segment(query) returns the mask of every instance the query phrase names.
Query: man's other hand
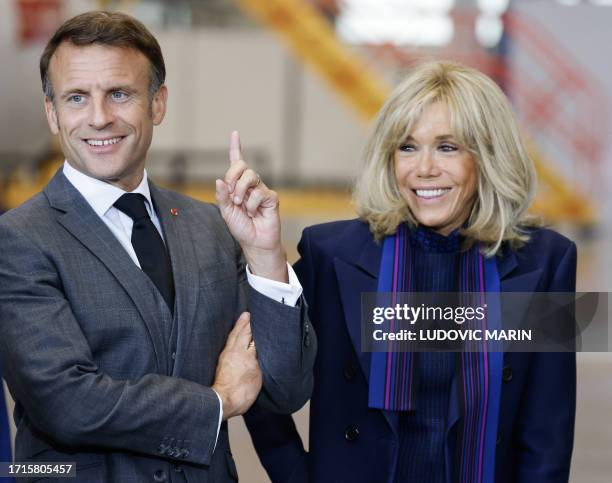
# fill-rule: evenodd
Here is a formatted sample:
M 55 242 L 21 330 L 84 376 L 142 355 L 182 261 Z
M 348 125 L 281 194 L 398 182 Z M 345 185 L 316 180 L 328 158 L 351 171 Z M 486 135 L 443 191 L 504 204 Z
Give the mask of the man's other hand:
M 257 397 L 262 387 L 262 377 L 252 336 L 249 312 L 243 312 L 228 337 L 224 349 L 220 355 L 216 371 L 215 380 L 212 388 L 220 395 L 223 405 L 223 420 L 243 414 L 249 409 Z

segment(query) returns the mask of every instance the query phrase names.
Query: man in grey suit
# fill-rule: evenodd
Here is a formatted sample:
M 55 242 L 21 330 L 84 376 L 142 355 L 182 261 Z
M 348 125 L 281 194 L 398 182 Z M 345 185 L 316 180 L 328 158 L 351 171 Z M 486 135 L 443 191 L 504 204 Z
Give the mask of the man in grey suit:
M 166 111 L 167 95 L 163 58 L 156 40 L 141 23 L 121 13 L 91 12 L 67 21 L 49 42 L 40 60 L 47 118 L 52 132 L 58 135 L 66 162 L 42 192 L 0 218 L 0 349 L 4 374 L 16 404 L 16 461 L 76 462 L 77 482 L 223 482 L 238 479 L 228 442 L 227 419 L 242 414 L 254 403 L 275 411 L 289 413 L 303 405 L 310 395 L 316 342 L 305 313 L 299 283 L 288 264 L 281 244 L 278 198 L 242 160 L 237 132 L 231 134 L 230 167 L 216 186 L 218 208 L 154 186 L 146 177 L 145 161 L 155 125 L 160 124 Z

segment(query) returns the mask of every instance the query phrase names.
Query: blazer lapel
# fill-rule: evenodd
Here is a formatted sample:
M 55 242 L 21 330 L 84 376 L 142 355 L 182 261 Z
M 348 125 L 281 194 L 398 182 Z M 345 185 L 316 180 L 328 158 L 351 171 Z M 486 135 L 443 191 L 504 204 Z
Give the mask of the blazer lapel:
M 369 235 L 361 251 L 354 261 L 345 261 L 339 258 L 334 259 L 334 266 L 337 278 L 345 321 L 354 350 L 357 356 L 366 381 L 369 381 L 370 374 L 371 352 L 362 352 L 361 347 L 361 293 L 376 292 L 378 284 L 378 277 L 381 254 L 381 246 L 374 243 Z M 393 432 L 397 435 L 399 419 L 397 411 L 383 411 L 382 413 Z
M 147 327 L 156 356 L 156 364 L 159 372 L 164 356 L 164 350 L 165 344 L 163 334 L 158 324 L 159 316 L 159 310 L 155 301 L 149 294 L 149 285 L 145 275 L 134 263 L 120 243 L 105 224 L 98 216 L 74 186 L 65 178 L 60 169 L 44 190 L 51 207 L 63 213 L 57 217 L 58 222 L 96 257 L 100 260 L 113 275 L 119 284 L 129 295 Z
M 361 294 L 367 292 L 375 292 L 377 288 L 377 278 L 340 259 L 336 258 L 334 261 L 334 265 L 339 288 L 345 321 L 354 350 L 359 360 L 360 366 L 367 381 L 369 379 L 370 371 L 370 353 L 361 351 Z
M 184 347 L 192 328 L 200 291 L 199 268 L 191 234 L 188 217 L 181 213 L 181 207 L 174 206 L 171 200 L 163 190 L 159 190 L 153 183 L 149 182 L 151 194 L 164 234 L 165 241 L 170 254 L 174 279 L 176 304 L 174 317 L 177 322 L 177 348 Z M 183 362 L 181 355 L 185 352 L 178 349 L 174 366 L 174 373 L 179 373 Z
M 525 317 L 527 309 L 529 308 L 532 295 L 535 292 L 542 274 L 542 269 L 537 269 L 526 273 L 518 274 L 513 271 L 517 265 L 517 255 L 513 252 L 508 252 L 508 255 L 498 262 L 498 269 L 500 272 L 500 291 L 508 293 L 515 292 L 521 292 L 520 304 L 511 299 L 502 304 L 502 325 L 508 328 L 518 328 L 520 323 Z M 509 323 L 503 324 L 504 319 Z

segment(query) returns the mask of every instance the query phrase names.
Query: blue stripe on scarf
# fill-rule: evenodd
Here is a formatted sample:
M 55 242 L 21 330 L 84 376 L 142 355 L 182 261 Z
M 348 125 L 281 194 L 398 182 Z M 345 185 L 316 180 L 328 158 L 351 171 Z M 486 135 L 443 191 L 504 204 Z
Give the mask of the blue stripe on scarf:
M 387 364 L 387 358 L 390 354 L 379 352 L 372 353 L 371 364 L 371 375 L 376 375 L 376 377 L 370 378 L 369 389 L 369 407 L 384 408 L 385 404 L 385 379 Z M 395 253 L 395 236 L 389 236 L 384 240 L 380 267 L 382 271 L 379 273 L 377 292 L 380 293 L 392 292 L 393 282 L 393 272 Z
M 503 352 L 488 352 L 489 358 L 489 396 L 484 449 L 484 466 L 483 483 L 494 483 L 495 477 L 495 452 L 498 429 L 499 411 L 501 401 L 503 358 Z M 500 297 L 501 285 L 495 257 L 485 259 L 485 276 L 487 291 L 487 324 L 490 330 L 502 329 L 501 310 L 501 301 Z

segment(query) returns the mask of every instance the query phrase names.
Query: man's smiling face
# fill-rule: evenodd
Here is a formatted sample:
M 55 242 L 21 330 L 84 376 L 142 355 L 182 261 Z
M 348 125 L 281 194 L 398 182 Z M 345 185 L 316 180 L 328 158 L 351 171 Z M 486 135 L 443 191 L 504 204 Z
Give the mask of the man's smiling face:
M 54 101 L 44 99 L 47 117 L 52 133 L 58 134 L 63 152 L 69 164 L 86 175 L 115 185 L 127 191 L 134 189 L 142 179 L 147 151 L 151 142 L 154 125 L 161 123 L 166 109 L 167 90 L 163 85 L 151 99 L 149 93 L 151 68 L 148 59 L 140 52 L 133 49 L 95 44 L 87 46 L 77 46 L 69 42 L 63 42 L 54 53 L 50 63 L 50 78 L 54 93 Z

